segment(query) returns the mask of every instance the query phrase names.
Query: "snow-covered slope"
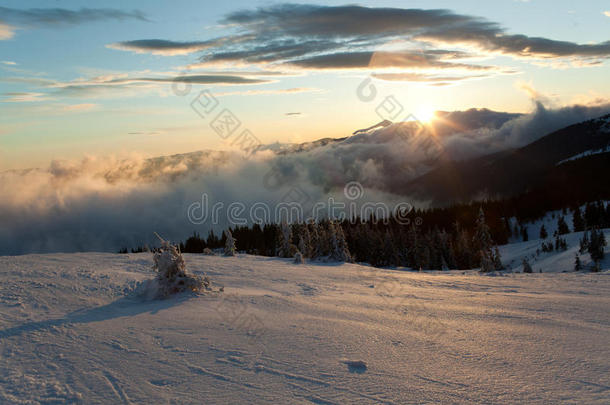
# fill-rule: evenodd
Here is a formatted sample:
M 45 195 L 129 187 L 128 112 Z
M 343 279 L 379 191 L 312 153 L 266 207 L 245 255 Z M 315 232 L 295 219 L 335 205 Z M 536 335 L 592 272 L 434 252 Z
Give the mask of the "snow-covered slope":
M 160 403 L 224 404 L 233 403 L 397 404 L 412 403 L 607 403 L 610 396 L 610 273 L 577 273 L 509 274 L 491 278 L 474 272 L 437 272 L 423 273 L 375 269 L 353 264 L 292 265 L 288 260 L 241 255 L 232 258 L 185 254 L 189 270 L 197 273 L 205 270 L 215 283 L 225 285 L 225 293 L 147 302 L 130 295 L 137 281 L 152 278 L 150 254 L 117 255 L 88 253 L 0 257 L 0 403 L 109 403 L 113 404 Z

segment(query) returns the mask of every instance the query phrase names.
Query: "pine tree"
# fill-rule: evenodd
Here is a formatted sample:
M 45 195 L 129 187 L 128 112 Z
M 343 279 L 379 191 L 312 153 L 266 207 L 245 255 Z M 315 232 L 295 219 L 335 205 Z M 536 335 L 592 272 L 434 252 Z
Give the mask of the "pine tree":
M 345 238 L 345 236 L 341 226 L 338 222 L 330 221 L 329 223 L 330 239 L 330 259 L 333 260 L 343 262 L 351 262 L 352 260 Z
M 576 253 L 575 256 L 574 270 L 577 271 L 581 271 L 582 269 L 582 264 L 578 253 Z
M 392 235 L 388 229 L 386 229 L 381 250 L 381 255 L 380 259 L 381 259 L 384 265 L 397 265 L 399 261 L 398 257 L 398 253 L 395 245 L 393 239 Z
M 298 246 L 297 244 L 298 249 L 304 257 L 311 257 L 311 236 L 307 224 L 300 224 L 295 228 L 298 241 Z
M 588 235 L 589 231 L 585 231 L 582 238 L 580 239 L 579 248 L 579 253 L 582 254 L 588 251 L 590 240 L 589 242 L 589 237 Z
M 493 243 L 489 229 L 485 221 L 485 216 L 482 208 L 480 208 L 477 221 L 475 232 L 473 239 L 473 244 L 478 252 L 480 263 L 480 272 L 487 272 L 491 271 L 495 268 L 494 263 L 494 255 L 492 249 L 494 244 Z
M 548 234 L 544 225 L 545 224 L 543 224 L 540 230 L 540 239 L 546 239 L 548 235 Z
M 527 228 L 523 226 L 521 228 L 521 235 L 522 239 L 524 242 L 528 241 L 529 237 L 528 235 Z
M 526 257 L 522 260 L 523 272 L 524 273 L 533 273 L 533 271 Z
M 296 252 L 296 247 L 292 243 L 292 231 L 291 226 L 284 221 L 280 226 L 278 238 L 277 256 L 284 258 L 292 258 Z
M 493 257 L 493 261 L 494 269 L 497 271 L 499 271 L 503 269 L 504 267 L 501 261 L 501 256 L 499 250 L 497 246 L 494 247 Z
M 322 256 L 321 242 L 319 232 L 319 226 L 315 221 L 311 221 L 308 225 L 311 243 L 310 244 L 310 249 L 311 251 L 310 256 L 313 260 Z
M 602 231 L 594 228 L 591 232 L 590 241 L 588 247 L 588 252 L 591 258 L 595 263 L 596 266 L 598 267 L 600 261 L 603 260 L 605 253 L 604 249 L 606 245 L 605 237 Z
M 558 235 L 563 235 L 569 233 L 570 231 L 566 222 L 563 216 L 559 216 L 558 222 L 558 226 L 557 231 Z
M 227 256 L 234 256 L 236 251 L 235 243 L 236 241 L 233 237 L 231 232 L 230 229 L 226 229 L 224 235 L 225 233 L 225 238 L 224 255 Z
M 584 230 L 584 221 L 579 207 L 576 207 L 573 212 L 573 226 L 574 232 L 579 232 Z

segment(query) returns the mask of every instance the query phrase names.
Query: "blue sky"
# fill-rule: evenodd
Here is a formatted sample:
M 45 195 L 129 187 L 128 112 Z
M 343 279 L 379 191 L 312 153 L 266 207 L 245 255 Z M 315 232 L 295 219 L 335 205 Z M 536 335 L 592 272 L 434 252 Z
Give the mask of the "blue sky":
M 3 1 L 0 10 L 0 170 L 47 165 L 52 159 L 72 159 L 90 155 L 162 155 L 196 150 L 232 148 L 231 141 L 222 139 L 189 106 L 199 91 L 207 89 L 263 142 L 298 142 L 327 137 L 340 137 L 380 120 L 373 104 L 361 101 L 355 93 L 359 84 L 373 73 L 380 96 L 395 95 L 407 111 L 424 116 L 431 110 L 459 110 L 473 107 L 515 112 L 529 111 L 534 97 L 552 105 L 605 103 L 610 92 L 609 52 L 610 4 L 606 1 L 524 1 L 500 0 L 491 2 L 469 1 L 365 1 L 357 3 L 367 9 L 332 8 L 345 2 L 309 2 L 305 8 L 268 2 L 148 1 L 89 3 L 74 1 Z M 299 47 L 312 37 L 315 47 L 326 46 L 324 35 L 315 30 L 329 28 L 304 18 L 310 12 L 325 18 L 340 18 L 329 37 L 336 42 L 329 48 L 299 49 L 299 58 L 287 58 L 276 53 L 263 63 L 246 58 L 215 59 L 222 54 L 255 50 L 259 47 L 277 45 L 274 41 L 287 37 Z M 408 52 L 409 66 L 345 66 L 344 61 L 368 52 L 378 57 L 385 52 Z M 193 83 L 189 93 L 181 96 L 171 89 L 173 77 L 206 76 L 207 83 Z M 470 39 L 476 29 L 476 41 L 455 40 L 454 33 L 445 34 L 439 17 L 459 22 L 459 35 Z M 373 22 L 392 18 L 401 15 L 398 34 L 389 35 Z M 172 41 L 164 48 L 140 48 L 129 41 L 153 40 Z M 181 51 L 187 43 L 199 43 L 215 40 L 213 46 L 186 53 Z M 407 25 L 418 24 L 407 10 L 422 9 L 414 14 L 433 19 L 415 30 Z M 528 50 L 515 52 L 514 42 L 524 40 Z M 500 30 L 506 41 L 494 43 L 493 30 Z M 404 76 L 408 72 L 409 80 L 387 80 L 387 74 Z M 414 65 L 424 56 L 436 66 Z M 219 76 L 229 75 L 231 80 L 220 83 Z M 459 59 L 447 51 L 464 52 Z M 236 83 L 234 77 L 256 83 Z M 236 42 L 245 31 L 250 37 Z M 448 13 L 434 13 L 434 9 L 447 9 Z M 193 67 L 203 57 L 204 66 Z M 370 26 L 361 22 L 370 15 Z

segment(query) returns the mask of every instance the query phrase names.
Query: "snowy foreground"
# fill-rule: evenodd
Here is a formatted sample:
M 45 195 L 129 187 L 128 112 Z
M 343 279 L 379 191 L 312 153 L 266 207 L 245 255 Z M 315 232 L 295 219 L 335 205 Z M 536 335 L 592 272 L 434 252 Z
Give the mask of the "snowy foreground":
M 89 254 L 34 255 L 0 258 L 0 404 L 39 403 L 184 404 L 290 403 L 339 404 L 475 403 L 609 403 L 610 397 L 610 272 L 481 275 L 476 272 L 417 272 L 375 269 L 353 264 L 294 265 L 287 260 L 241 255 L 231 258 L 185 254 L 188 270 L 198 274 L 205 271 L 215 284 L 225 285 L 225 293 L 149 301 L 134 297 L 135 282 L 152 278 L 152 254 Z M 535 248 L 533 241 L 503 249 L 504 260 L 518 262 L 517 255 Z

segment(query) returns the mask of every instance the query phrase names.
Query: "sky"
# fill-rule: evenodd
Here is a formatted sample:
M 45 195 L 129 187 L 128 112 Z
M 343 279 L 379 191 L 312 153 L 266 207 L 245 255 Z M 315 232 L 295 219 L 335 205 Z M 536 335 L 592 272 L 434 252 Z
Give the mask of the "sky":
M 534 108 L 534 99 L 555 107 L 606 104 L 610 95 L 610 3 L 606 1 L 427 1 L 361 1 L 355 5 L 332 1 L 307 3 L 236 1 L 113 1 L 90 3 L 75 1 L 0 1 L 0 170 L 48 166 L 52 161 L 97 156 L 158 156 L 199 150 L 236 148 L 238 136 L 246 130 L 260 143 L 304 142 L 326 137 L 342 137 L 380 121 L 389 110 L 380 111 L 381 102 L 391 96 L 401 105 L 398 121 L 412 114 L 419 120 L 428 120 L 434 110 L 451 111 L 482 108 L 508 112 L 528 112 Z M 215 126 L 227 111 L 238 127 Z

